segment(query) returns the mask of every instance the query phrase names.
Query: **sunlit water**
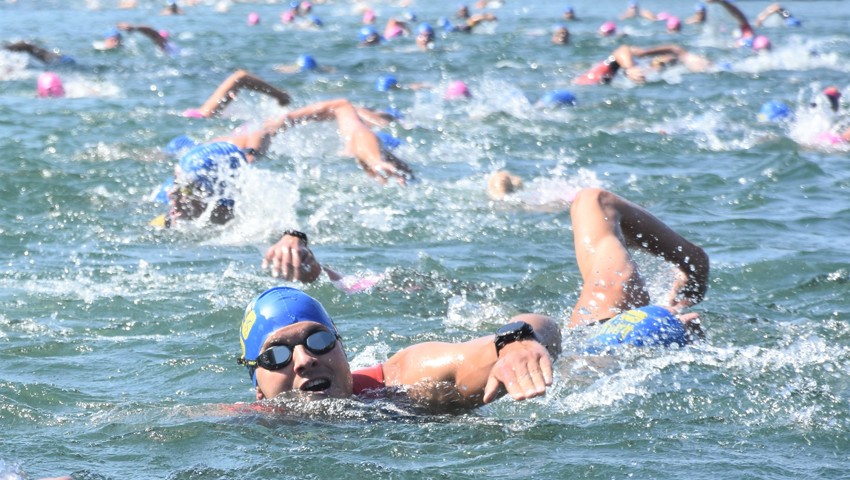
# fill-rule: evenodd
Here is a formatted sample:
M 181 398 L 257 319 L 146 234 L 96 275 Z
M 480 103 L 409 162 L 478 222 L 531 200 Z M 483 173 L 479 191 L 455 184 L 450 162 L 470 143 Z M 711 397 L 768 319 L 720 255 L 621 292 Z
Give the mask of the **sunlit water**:
M 766 27 L 775 49 L 764 57 L 732 49 L 733 21 L 717 6 L 709 5 L 709 24 L 673 37 L 647 21 L 617 21 L 626 38 L 598 39 L 593 31 L 625 9 L 626 1 L 572 2 L 582 20 L 570 24 L 572 45 L 552 47 L 548 37 L 564 6 L 547 2 L 510 2 L 492 10 L 500 20 L 471 35 L 440 34 L 435 52 L 419 53 L 408 39 L 372 48 L 356 48 L 359 8 L 344 1 L 316 6 L 323 30 L 284 26 L 278 21 L 285 4 L 208 2 L 179 17 L 160 17 L 160 4 L 142 1 L 138 10 L 118 10 L 113 2 L 16 1 L 0 3 L 2 41 L 29 40 L 76 57 L 77 66 L 56 68 L 66 84 L 66 99 L 36 100 L 35 79 L 46 67 L 25 55 L 0 51 L 0 238 L 2 262 L 0 281 L 0 479 L 70 474 L 78 478 L 628 478 L 841 478 L 850 467 L 850 298 L 847 294 L 850 251 L 850 149 L 817 141 L 833 121 L 818 93 L 829 84 L 850 95 L 850 2 L 836 1 L 782 3 L 802 20 L 803 28 Z M 710 252 L 713 273 L 707 300 L 697 307 L 709 334 L 706 342 L 678 350 L 628 352 L 603 358 L 582 355 L 587 331 L 566 331 L 555 385 L 545 398 L 522 403 L 502 401 L 463 415 L 432 416 L 392 402 L 283 400 L 280 413 L 266 414 L 232 408 L 254 398 L 245 370 L 237 365 L 237 326 L 247 300 L 278 282 L 260 269 L 261 252 L 287 227 L 305 230 L 319 259 L 354 279 L 383 275 L 383 280 L 365 293 L 348 294 L 326 280 L 304 288 L 322 301 L 340 326 L 353 366 L 369 366 L 411 343 L 428 340 L 460 340 L 490 333 L 514 313 L 533 310 L 566 320 L 580 285 L 565 202 L 583 186 L 603 186 L 643 205 Z M 218 120 L 187 120 L 179 112 L 199 105 L 227 75 L 242 67 L 291 92 L 295 106 L 338 96 L 378 109 L 397 107 L 405 117 L 387 129 L 403 140 L 397 154 L 412 164 L 418 180 L 408 187 L 377 185 L 345 157 L 333 123 L 300 126 L 276 138 L 270 155 L 240 178 L 237 219 L 222 229 L 199 225 L 163 232 L 147 226 L 161 208 L 145 200 L 172 170 L 161 149 L 176 134 L 206 139 L 285 111 L 262 96 L 241 95 Z M 711 73 L 693 74 L 673 68 L 639 88 L 620 78 L 608 87 L 573 87 L 570 81 L 625 41 L 643 45 L 677 41 L 719 64 Z M 142 35 L 130 34 L 123 52 L 100 52 L 91 47 L 118 20 L 166 28 L 181 50 L 175 58 L 161 55 Z M 503 202 L 489 202 L 484 189 L 488 174 L 504 167 L 524 177 L 527 189 Z M 545 92 L 567 87 L 579 98 L 573 108 L 539 110 L 533 105 Z M 797 115 L 784 123 L 758 123 L 761 103 L 775 99 L 788 103 Z M 327 71 L 305 74 L 278 74 L 272 67 L 292 63 L 300 53 L 311 53 Z M 410 6 L 423 21 L 453 15 L 457 2 L 419 2 Z M 466 80 L 475 96 L 467 103 L 443 102 L 440 91 L 456 78 Z M 640 256 L 656 295 L 664 293 L 670 274 L 664 265 Z M 374 91 L 377 76 L 392 72 L 402 84 L 429 83 L 431 90 Z M 660 0 L 645 8 L 688 16 L 693 4 Z M 377 3 L 379 22 L 407 10 L 395 4 Z M 740 2 L 751 19 L 769 2 Z M 261 14 L 261 25 L 249 28 L 245 20 L 252 10 Z

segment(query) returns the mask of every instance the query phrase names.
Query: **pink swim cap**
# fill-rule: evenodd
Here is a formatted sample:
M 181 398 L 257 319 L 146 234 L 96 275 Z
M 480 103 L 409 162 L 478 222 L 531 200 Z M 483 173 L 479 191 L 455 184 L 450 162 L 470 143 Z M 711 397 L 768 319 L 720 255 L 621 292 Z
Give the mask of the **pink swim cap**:
M 169 34 L 168 31 L 164 30 L 160 30 L 158 33 L 162 38 L 167 40 L 169 38 Z
M 679 18 L 674 16 L 670 16 L 667 20 L 666 25 L 666 27 L 668 31 L 679 31 L 681 28 L 681 23 Z
M 52 72 L 44 72 L 38 77 L 37 84 L 37 89 L 39 97 L 63 97 L 65 94 L 64 88 L 61 80 L 58 75 Z
M 248 15 L 247 23 L 250 25 L 256 25 L 260 23 L 260 18 L 258 14 L 254 12 L 253 12 Z
M 841 136 L 831 132 L 826 131 L 819 134 L 816 138 L 817 143 L 826 144 L 834 145 L 844 143 L 845 141 Z
M 445 99 L 450 100 L 465 98 L 470 98 L 471 94 L 466 83 L 462 81 L 458 80 L 450 83 L 446 89 L 444 96 Z
M 839 98 L 841 95 L 840 91 L 835 86 L 832 86 L 828 87 L 823 90 L 823 94 L 829 97 L 832 97 Z
M 370 9 L 368 9 L 363 13 L 362 23 L 366 24 L 370 24 L 374 22 L 376 16 L 374 11 Z
M 294 19 L 295 14 L 294 14 L 292 10 L 288 10 L 281 14 L 281 23 L 291 23 Z
M 608 36 L 612 35 L 616 33 L 616 24 L 612 21 L 607 21 L 601 25 L 599 29 L 599 33 L 604 36 Z
M 762 35 L 754 37 L 752 46 L 753 50 L 758 51 L 763 49 L 767 50 L 771 50 L 771 43 L 767 37 Z

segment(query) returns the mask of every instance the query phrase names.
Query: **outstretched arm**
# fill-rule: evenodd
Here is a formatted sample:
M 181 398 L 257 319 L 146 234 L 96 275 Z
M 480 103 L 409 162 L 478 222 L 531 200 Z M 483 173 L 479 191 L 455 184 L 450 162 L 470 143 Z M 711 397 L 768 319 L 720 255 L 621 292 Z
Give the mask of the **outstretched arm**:
M 60 55 L 25 41 L 21 41 L 9 44 L 4 46 L 5 49 L 11 51 L 27 53 L 35 57 L 44 63 L 49 63 L 58 59 Z
M 755 32 L 744 14 L 738 7 L 727 0 L 705 0 L 710 3 L 718 3 L 723 6 L 732 17 L 738 22 L 741 33 L 743 37 L 752 36 Z
M 626 76 L 635 83 L 645 83 L 645 76 L 642 70 L 635 65 L 634 58 L 640 52 L 639 48 L 626 45 L 622 45 L 613 51 L 612 55 L 623 70 Z
M 783 9 L 779 3 L 773 3 L 760 12 L 754 21 L 754 27 L 760 27 L 765 20 L 773 14 L 779 13 Z
M 213 93 L 197 111 L 206 118 L 212 117 L 221 112 L 231 101 L 235 99 L 238 92 L 244 88 L 266 94 L 276 99 L 281 106 L 287 106 L 291 101 L 291 97 L 284 91 L 255 76 L 244 70 L 240 69 L 229 76 L 226 80 L 221 83 Z
M 522 314 L 514 317 L 511 321 L 524 321 L 533 327 L 537 339 L 522 340 L 508 344 L 497 354 L 493 334 L 463 343 L 426 342 L 409 347 L 392 356 L 383 366 L 385 379 L 388 386 L 406 386 L 411 397 L 420 402 L 434 405 L 470 408 L 492 402 L 507 393 L 518 401 L 543 395 L 552 382 L 552 362 L 561 353 L 560 332 L 555 321 L 548 317 L 534 314 Z
M 674 264 L 678 271 L 674 291 L 670 293 L 667 306 L 676 311 L 701 301 L 708 287 L 709 259 L 704 250 L 686 239 L 641 207 L 605 190 L 595 188 L 580 190 L 571 206 L 575 252 L 583 284 L 568 326 L 575 327 L 607 319 L 627 309 L 648 305 L 650 300 L 645 284 L 631 255 L 630 249 L 640 249 Z
M 133 32 L 137 31 L 147 37 L 157 45 L 160 49 L 165 50 L 167 43 L 167 39 L 161 35 L 158 31 L 148 26 L 140 25 L 134 25 L 122 22 L 117 24 L 117 28 L 122 31 Z
M 347 153 L 353 156 L 367 174 L 384 184 L 389 178 L 395 178 L 399 183 L 404 184 L 413 177 L 412 171 L 406 163 L 381 147 L 380 141 L 359 116 L 357 109 L 346 99 L 337 99 L 312 104 L 290 112 L 274 121 L 267 122 L 266 128 L 271 131 L 285 128 L 289 125 L 310 121 L 325 121 L 336 119 L 339 130 L 345 142 Z

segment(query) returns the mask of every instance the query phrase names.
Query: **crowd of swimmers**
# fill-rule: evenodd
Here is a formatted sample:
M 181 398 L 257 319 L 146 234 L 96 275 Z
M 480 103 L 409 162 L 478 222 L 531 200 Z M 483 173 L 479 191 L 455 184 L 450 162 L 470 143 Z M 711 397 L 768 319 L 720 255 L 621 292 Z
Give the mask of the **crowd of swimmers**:
M 351 371 L 339 328 L 318 299 L 293 286 L 276 286 L 250 300 L 238 329 L 241 349 L 239 362 L 247 368 L 256 400 L 265 402 L 284 392 L 296 391 L 313 398 L 383 395 L 386 391 L 401 392 L 416 402 L 442 411 L 477 407 L 507 395 L 518 401 L 544 395 L 553 380 L 552 364 L 561 352 L 561 329 L 596 328 L 586 351 L 600 354 L 623 345 L 684 346 L 702 337 L 699 314 L 687 310 L 704 299 L 709 281 L 709 258 L 705 251 L 641 207 L 612 192 L 586 187 L 569 199 L 575 253 L 583 284 L 578 298 L 563 326 L 549 315 L 532 313 L 518 315 L 490 334 L 462 343 L 431 342 L 409 346 L 371 368 Z M 167 206 L 167 211 L 150 223 L 159 227 L 177 227 L 183 222 L 225 224 L 235 217 L 234 177 L 266 155 L 276 135 L 291 133 L 306 122 L 334 122 L 346 151 L 367 175 L 382 183 L 393 181 L 405 186 L 415 179 L 413 168 L 392 151 L 399 141 L 380 129 L 397 118 L 393 112 L 371 110 L 343 97 L 309 104 L 263 120 L 262 126 L 203 141 L 180 134 L 164 148 L 174 161 L 173 171 L 150 198 Z M 607 57 L 573 80 L 576 85 L 606 85 L 620 73 L 636 84 L 645 83 L 648 71 L 679 65 L 694 73 L 714 69 L 713 62 L 674 43 L 644 47 L 624 43 L 613 49 Z M 263 265 L 278 279 L 301 284 L 340 279 L 340 274 L 322 264 L 311 249 L 306 234 L 294 229 L 286 231 L 263 255 Z M 413 11 L 387 20 L 379 32 L 376 11 L 365 8 L 357 40 L 362 48 L 409 38 L 422 50 L 432 50 L 437 39 L 435 26 L 418 20 Z M 185 116 L 201 119 L 215 117 L 244 90 L 258 92 L 289 108 L 293 100 L 288 92 L 245 70 L 237 70 L 218 85 L 202 105 L 183 111 Z M 770 39 L 755 32 L 773 15 L 790 27 L 800 27 L 802 22 L 779 4 L 769 5 L 751 24 L 737 6 L 728 0 L 706 0 L 721 6 L 738 24 L 736 44 L 759 54 L 773 48 Z M 27 53 L 48 69 L 36 81 L 40 97 L 62 97 L 66 93 L 54 67 L 75 64 L 74 58 L 24 40 L 5 44 L 5 50 Z M 122 48 L 124 35 L 141 34 L 166 55 L 180 55 L 168 32 L 148 26 L 121 22 L 113 26 L 94 47 L 103 50 Z M 677 277 L 665 298 L 650 298 L 646 282 L 631 254 L 638 249 L 674 265 Z M 653 13 L 632 0 L 618 19 L 663 22 L 666 32 L 676 34 L 685 26 L 697 26 L 707 21 L 707 5 L 700 3 L 685 20 L 666 12 Z M 499 21 L 497 16 L 487 11 L 472 13 L 465 4 L 454 13 L 454 20 L 442 16 L 434 25 L 445 32 L 471 32 L 485 24 Z M 309 1 L 293 2 L 280 16 L 283 23 L 301 22 L 313 29 L 324 25 Z M 489 179 L 488 194 L 498 200 L 524 187 L 522 179 L 509 172 L 497 172 Z M 571 34 L 567 25 L 580 19 L 573 7 L 566 8 L 553 31 L 552 44 L 569 45 Z M 541 97 L 539 106 L 575 104 L 573 93 L 562 89 Z M 473 95 L 465 81 L 453 81 L 444 92 L 445 100 L 466 99 Z M 293 66 L 280 66 L 279 71 L 319 69 L 316 59 L 303 54 Z M 823 90 L 832 111 L 839 112 L 841 93 L 836 86 Z M 617 23 L 611 19 L 597 29 L 600 36 L 618 35 Z M 377 90 L 403 87 L 389 74 L 379 79 Z M 188 10 L 169 0 L 162 15 L 185 15 Z M 849 130 L 831 132 L 830 142 L 850 141 Z M 759 113 L 771 121 L 782 114 L 780 106 Z M 247 24 L 260 25 L 260 16 L 252 12 Z M 135 2 L 124 2 L 123 8 L 133 8 Z

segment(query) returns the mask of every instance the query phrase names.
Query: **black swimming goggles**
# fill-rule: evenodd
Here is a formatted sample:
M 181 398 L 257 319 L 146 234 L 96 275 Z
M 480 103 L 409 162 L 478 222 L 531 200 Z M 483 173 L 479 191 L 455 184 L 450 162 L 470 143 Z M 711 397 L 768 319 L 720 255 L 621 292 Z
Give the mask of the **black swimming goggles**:
M 292 361 L 294 347 L 298 345 L 303 345 L 307 351 L 315 355 L 323 355 L 333 350 L 339 337 L 337 334 L 328 330 L 319 330 L 308 335 L 303 341 L 292 346 L 286 345 L 275 345 L 267 349 L 258 355 L 257 360 L 247 360 L 243 358 L 238 359 L 238 363 L 247 366 L 249 370 L 249 375 L 252 379 L 257 366 L 269 370 L 278 370 L 286 367 Z

